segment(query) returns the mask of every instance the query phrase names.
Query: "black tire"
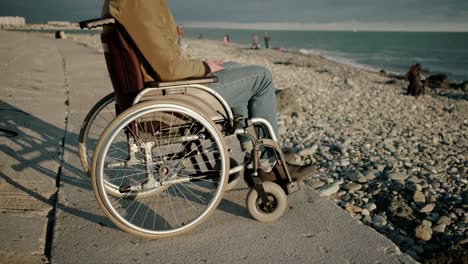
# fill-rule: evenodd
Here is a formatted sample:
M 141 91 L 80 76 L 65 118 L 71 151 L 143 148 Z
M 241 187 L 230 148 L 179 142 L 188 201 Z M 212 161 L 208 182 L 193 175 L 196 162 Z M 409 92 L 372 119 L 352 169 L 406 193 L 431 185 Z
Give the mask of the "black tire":
M 272 206 L 272 210 L 268 210 L 262 202 L 262 200 L 258 194 L 257 190 L 253 187 L 248 193 L 246 201 L 246 206 L 249 212 L 253 218 L 259 221 L 264 222 L 271 222 L 275 221 L 281 217 L 286 211 L 287 207 L 287 198 L 285 193 L 283 189 L 277 184 L 273 182 L 263 182 L 262 184 L 265 192 Z

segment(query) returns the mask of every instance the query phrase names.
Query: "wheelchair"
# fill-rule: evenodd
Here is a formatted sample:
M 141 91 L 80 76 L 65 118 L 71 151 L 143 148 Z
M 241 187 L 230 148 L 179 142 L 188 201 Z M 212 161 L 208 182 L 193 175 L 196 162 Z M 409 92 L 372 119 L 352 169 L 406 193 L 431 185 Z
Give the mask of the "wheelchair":
M 79 141 L 79 153 L 83 169 L 90 177 L 97 202 L 108 218 L 121 229 L 142 238 L 155 239 L 177 236 L 189 231 L 198 226 L 214 212 L 227 189 L 232 187 L 233 176 L 243 171 L 244 179 L 250 189 L 247 195 L 246 206 L 252 217 L 259 221 L 270 222 L 279 219 L 287 209 L 287 195 L 299 190 L 299 184 L 291 178 L 272 127 L 265 119 L 259 118 L 244 119 L 234 114 L 224 99 L 206 84 L 218 81 L 214 76 L 169 82 L 156 81 L 144 83 L 140 63 L 146 60 L 123 27 L 113 18 L 101 18 L 79 22 L 81 29 L 105 27 L 101 36 L 107 66 L 114 91 L 100 100 L 88 113 L 81 127 Z M 277 159 L 277 165 L 286 177 L 273 182 L 262 182 L 258 174 L 260 154 L 264 148 L 272 149 Z M 228 146 L 237 140 L 237 135 L 245 135 L 252 141 L 253 147 L 250 160 L 238 165 L 231 162 Z M 258 129 L 264 130 L 265 137 L 259 137 Z

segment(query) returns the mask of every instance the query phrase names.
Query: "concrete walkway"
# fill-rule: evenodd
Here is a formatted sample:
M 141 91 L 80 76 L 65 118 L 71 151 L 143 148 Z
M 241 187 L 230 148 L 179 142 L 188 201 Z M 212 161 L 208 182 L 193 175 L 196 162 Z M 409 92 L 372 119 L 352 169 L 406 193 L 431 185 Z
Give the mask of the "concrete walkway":
M 264 224 L 251 219 L 245 207 L 246 189 L 239 189 L 226 193 L 223 201 L 213 216 L 199 228 L 179 238 L 154 241 L 143 240 L 119 230 L 105 217 L 98 207 L 88 178 L 81 170 L 77 150 L 78 135 L 81 123 L 87 112 L 97 100 L 112 90 L 102 55 L 88 48 L 68 41 L 49 39 L 32 34 L 0 31 L 0 165 L 0 235 L 0 259 L 7 263 L 42 263 L 48 260 L 52 263 L 256 263 L 415 263 L 410 257 L 401 253 L 393 243 L 372 229 L 354 219 L 328 199 L 319 197 L 315 191 L 306 187 L 300 192 L 289 196 L 290 207 L 285 216 L 275 223 Z

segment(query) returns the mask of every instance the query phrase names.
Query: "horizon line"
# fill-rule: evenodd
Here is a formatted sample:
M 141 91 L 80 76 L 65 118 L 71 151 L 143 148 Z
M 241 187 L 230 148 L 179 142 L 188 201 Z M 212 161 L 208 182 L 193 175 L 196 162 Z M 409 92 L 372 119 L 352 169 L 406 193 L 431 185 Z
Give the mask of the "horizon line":
M 401 32 L 459 32 L 461 33 L 468 32 L 468 25 L 462 24 L 445 23 L 429 24 L 414 24 L 410 26 L 406 24 L 394 24 L 378 22 L 376 23 L 349 22 L 331 23 L 252 23 L 230 22 L 216 22 L 194 21 L 186 21 L 181 23 L 184 27 L 191 28 L 224 29 L 239 29 L 262 30 L 287 30 L 302 31 L 306 30 L 315 31 L 378 31 Z

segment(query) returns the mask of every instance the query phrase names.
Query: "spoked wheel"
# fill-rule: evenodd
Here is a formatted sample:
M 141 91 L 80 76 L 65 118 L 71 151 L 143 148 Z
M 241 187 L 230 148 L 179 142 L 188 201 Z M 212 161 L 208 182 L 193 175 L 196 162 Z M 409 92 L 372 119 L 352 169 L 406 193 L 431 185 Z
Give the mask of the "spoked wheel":
M 110 93 L 95 104 L 86 116 L 83 122 L 80 130 L 79 141 L 79 153 L 80 159 L 84 172 L 87 173 L 89 172 L 89 168 L 93 154 L 99 138 L 103 131 L 116 116 L 115 105 L 115 93 Z
M 223 137 L 212 121 L 183 103 L 172 102 L 147 102 L 136 105 L 123 112 L 107 127 L 100 138 L 93 157 L 92 182 L 97 201 L 108 217 L 118 226 L 124 230 L 141 237 L 153 239 L 179 235 L 190 230 L 200 224 L 213 212 L 220 202 L 227 183 L 229 170 L 227 151 Z
M 246 204 L 248 210 L 252 217 L 257 220 L 263 222 L 270 222 L 275 221 L 281 217 L 285 212 L 287 208 L 287 198 L 285 193 L 281 187 L 277 184 L 273 182 L 263 182 L 262 184 L 265 192 L 267 200 L 269 204 L 266 204 L 260 196 L 255 188 L 251 189 L 248 194 Z

